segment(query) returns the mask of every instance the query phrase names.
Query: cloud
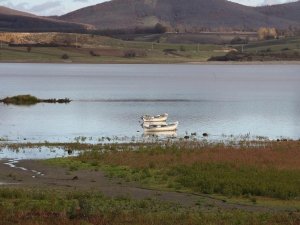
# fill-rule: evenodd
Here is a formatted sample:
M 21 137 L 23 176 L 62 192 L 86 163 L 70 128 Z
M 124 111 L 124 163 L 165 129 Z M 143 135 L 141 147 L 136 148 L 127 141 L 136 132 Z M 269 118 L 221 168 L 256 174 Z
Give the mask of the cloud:
M 37 4 L 34 4 L 33 1 L 25 1 L 27 0 L 19 1 L 15 1 L 12 3 L 14 1 L 7 0 L 0 0 L 0 4 L 7 7 L 14 9 L 39 15 L 54 15 L 63 14 L 67 10 L 62 1 L 56 0 L 45 1 L 41 3 Z
M 77 2 L 86 3 L 90 1 L 88 0 L 73 0 L 73 2 Z
M 63 2 L 61 1 L 55 0 L 57 1 L 47 1 L 43 3 L 35 5 L 34 5 L 28 9 L 31 12 L 35 14 L 44 15 L 58 15 L 63 14 L 66 10 L 65 6 L 61 3 Z
M 28 12 L 39 15 L 60 15 L 90 5 L 96 4 L 110 0 L 0 0 L 0 5 L 26 12 Z M 267 5 L 280 3 L 291 2 L 296 0 L 229 0 L 235 2 L 242 4 L 254 6 L 266 4 Z
M 27 11 L 28 9 L 29 3 L 25 2 L 21 2 L 21 3 L 14 4 L 7 0 L 0 0 L 1 5 L 3 5 L 10 8 L 16 9 L 22 11 Z
M 263 5 L 270 5 L 279 4 L 283 2 L 279 0 L 278 0 L 264 0 Z
M 47 11 L 61 6 L 61 1 L 48 1 L 46 2 L 41 4 L 35 5 L 30 8 L 30 11 L 35 12 Z
M 296 0 L 228 0 L 234 2 L 241 4 L 252 6 L 271 5 L 284 3 L 298 1 Z

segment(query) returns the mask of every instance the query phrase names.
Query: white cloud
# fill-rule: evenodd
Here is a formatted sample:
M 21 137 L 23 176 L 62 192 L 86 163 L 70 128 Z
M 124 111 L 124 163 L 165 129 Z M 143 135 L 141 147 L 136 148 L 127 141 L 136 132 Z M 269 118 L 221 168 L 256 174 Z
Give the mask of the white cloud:
M 16 9 L 22 11 L 33 13 L 39 15 L 59 15 L 90 5 L 97 4 L 108 0 L 0 0 L 0 5 L 6 6 L 10 8 Z M 275 4 L 279 3 L 290 2 L 294 0 L 229 0 L 235 2 L 242 4 L 253 6 L 267 4 Z
M 290 2 L 294 2 L 298 0 L 228 0 L 230 1 L 246 5 L 253 6 L 270 5 L 285 3 Z

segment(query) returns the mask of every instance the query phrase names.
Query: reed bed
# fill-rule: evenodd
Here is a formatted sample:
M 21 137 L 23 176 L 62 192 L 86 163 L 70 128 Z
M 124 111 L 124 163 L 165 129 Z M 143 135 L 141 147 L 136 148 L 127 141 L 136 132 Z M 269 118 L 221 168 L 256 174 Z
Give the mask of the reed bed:
M 115 165 L 128 166 L 132 168 L 147 168 L 150 164 L 158 168 L 163 168 L 181 165 L 191 165 L 197 163 L 228 163 L 237 166 L 253 166 L 261 168 L 272 168 L 280 170 L 296 170 L 300 169 L 300 141 L 280 142 L 245 142 L 232 145 L 221 143 L 211 143 L 197 141 L 193 142 L 171 142 L 163 143 L 139 144 L 131 145 L 125 144 L 105 145 L 98 149 L 94 147 L 93 151 L 88 151 L 84 152 L 77 157 L 77 160 L 86 161 L 97 160 L 102 163 L 106 164 Z

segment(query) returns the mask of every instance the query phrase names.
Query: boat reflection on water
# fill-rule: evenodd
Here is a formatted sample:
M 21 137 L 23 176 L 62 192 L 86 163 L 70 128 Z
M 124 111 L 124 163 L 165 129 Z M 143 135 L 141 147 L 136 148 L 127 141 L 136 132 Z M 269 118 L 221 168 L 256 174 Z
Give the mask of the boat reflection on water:
M 158 132 L 160 131 L 155 132 L 149 131 L 144 130 L 143 138 L 144 137 L 160 137 L 175 138 L 177 137 L 177 132 L 175 131 L 162 131 Z

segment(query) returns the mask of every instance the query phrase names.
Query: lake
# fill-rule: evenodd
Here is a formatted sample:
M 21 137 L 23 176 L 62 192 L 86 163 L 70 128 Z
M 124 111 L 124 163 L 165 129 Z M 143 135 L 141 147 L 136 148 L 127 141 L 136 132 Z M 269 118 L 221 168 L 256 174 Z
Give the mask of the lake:
M 74 101 L 69 104 L 40 104 L 32 106 L 17 106 L 0 104 L 0 137 L 15 141 L 72 141 L 79 136 L 89 137 L 94 140 L 103 137 L 143 137 L 143 131 L 139 122 L 141 115 L 148 114 L 169 113 L 169 121 L 180 121 L 177 136 L 181 137 L 188 133 L 196 132 L 200 135 L 205 132 L 214 137 L 222 139 L 225 135 L 238 135 L 265 136 L 271 138 L 286 137 L 296 139 L 300 139 L 300 65 L 150 65 L 118 65 L 30 64 L 0 64 L 0 98 L 22 94 L 29 94 L 42 98 L 63 98 L 68 97 Z

